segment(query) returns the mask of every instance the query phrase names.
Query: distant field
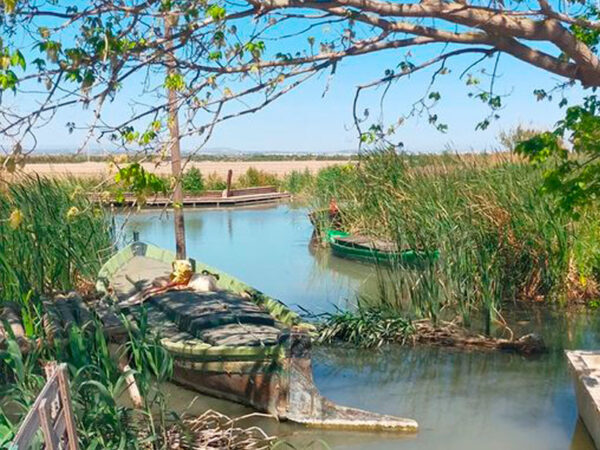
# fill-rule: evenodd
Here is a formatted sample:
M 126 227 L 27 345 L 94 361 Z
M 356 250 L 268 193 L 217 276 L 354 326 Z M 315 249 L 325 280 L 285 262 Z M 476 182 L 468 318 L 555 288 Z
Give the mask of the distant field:
M 281 177 L 293 171 L 302 171 L 307 170 L 314 174 L 322 168 L 347 162 L 349 160 L 303 160 L 265 161 L 257 160 L 253 161 L 213 161 L 191 162 L 186 165 L 186 170 L 196 166 L 204 176 L 216 173 L 220 178 L 225 178 L 229 169 L 233 170 L 233 176 L 234 180 L 245 173 L 251 167 Z M 72 163 L 61 162 L 57 163 L 28 163 L 23 170 L 28 173 L 36 173 L 40 175 L 53 176 L 100 177 L 109 174 L 109 165 L 105 162 L 78 162 Z M 143 163 L 145 169 L 160 175 L 170 175 L 170 165 L 166 163 L 156 168 L 153 163 Z
M 191 156 L 183 155 L 184 159 L 189 159 L 196 162 L 209 161 L 310 161 L 315 160 L 320 161 L 325 160 L 342 161 L 356 158 L 356 154 L 344 153 L 335 154 L 331 153 L 285 153 L 281 154 L 273 153 L 244 153 L 222 154 L 213 154 L 199 153 Z M 118 157 L 118 154 L 112 155 L 94 155 L 63 153 L 56 153 L 48 154 L 38 153 L 29 155 L 27 158 L 28 163 L 72 163 L 95 162 L 105 162 L 110 160 L 114 157 Z M 4 162 L 4 156 L 0 154 L 0 163 Z M 129 157 L 135 159 L 135 156 Z

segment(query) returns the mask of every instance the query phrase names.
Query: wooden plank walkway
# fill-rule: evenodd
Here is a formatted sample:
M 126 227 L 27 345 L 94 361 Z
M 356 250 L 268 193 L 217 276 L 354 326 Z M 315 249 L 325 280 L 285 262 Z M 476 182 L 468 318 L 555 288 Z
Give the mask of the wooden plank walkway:
M 183 202 L 184 206 L 198 207 L 225 206 L 237 206 L 251 204 L 275 202 L 290 198 L 291 194 L 287 192 L 278 192 L 275 187 L 270 186 L 262 187 L 229 190 L 229 196 L 220 191 L 210 191 L 202 195 L 185 195 Z M 118 201 L 114 199 L 105 200 L 97 195 L 92 196 L 92 200 L 99 201 L 105 204 L 115 206 L 131 206 L 137 203 L 136 195 L 131 194 L 125 194 L 122 201 Z M 157 195 L 146 198 L 144 207 L 163 207 L 172 205 L 172 198 L 169 196 Z

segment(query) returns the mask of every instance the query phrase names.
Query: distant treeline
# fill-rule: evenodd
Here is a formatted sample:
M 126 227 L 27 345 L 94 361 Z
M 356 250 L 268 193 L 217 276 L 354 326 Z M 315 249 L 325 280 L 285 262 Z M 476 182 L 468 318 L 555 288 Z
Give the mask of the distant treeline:
M 191 156 L 186 154 L 184 157 L 196 162 L 209 161 L 221 162 L 254 161 L 296 161 L 319 160 L 329 160 L 342 161 L 356 159 L 356 154 L 329 154 L 307 153 L 288 154 L 266 153 L 241 153 L 239 154 L 198 154 Z M 98 162 L 107 162 L 113 159 L 117 155 L 93 155 L 61 153 L 55 154 L 32 154 L 27 157 L 26 163 L 52 163 L 54 164 L 65 163 Z M 129 161 L 139 161 L 148 160 L 148 155 L 129 155 Z M 4 162 L 6 156 L 0 155 L 0 164 Z

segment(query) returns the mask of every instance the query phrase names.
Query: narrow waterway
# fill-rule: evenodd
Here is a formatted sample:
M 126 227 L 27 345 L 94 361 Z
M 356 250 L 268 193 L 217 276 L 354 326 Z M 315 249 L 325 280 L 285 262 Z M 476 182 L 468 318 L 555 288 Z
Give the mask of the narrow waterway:
M 493 352 L 467 352 L 436 348 L 402 348 L 394 346 L 379 350 L 363 350 L 340 347 L 321 347 L 314 350 L 314 370 L 316 383 L 323 394 L 339 403 L 385 413 L 417 419 L 421 428 L 418 434 L 410 436 L 381 433 L 355 433 L 312 430 L 295 425 L 254 418 L 248 420 L 293 443 L 297 448 L 325 448 L 322 442 L 335 449 L 566 449 L 581 450 L 594 448 L 591 439 L 577 418 L 574 394 L 563 353 L 564 348 L 600 348 L 600 321 L 599 316 L 538 310 L 514 312 L 511 319 L 520 326 L 519 332 L 540 332 L 552 350 L 541 357 L 527 358 L 512 354 Z M 326 249 L 317 252 L 309 246 L 312 229 L 304 208 L 283 204 L 278 206 L 235 209 L 186 210 L 186 232 L 189 255 L 221 269 L 295 308 L 302 308 L 317 313 L 354 306 L 357 295 L 367 294 L 378 286 L 373 267 L 332 257 Z M 133 231 L 139 231 L 141 239 L 166 248 L 175 248 L 171 217 L 161 211 L 142 211 L 125 219 L 124 215 L 116 216 L 121 240 L 130 238 Z M 248 414 L 249 409 L 223 401 L 207 398 L 170 384 L 168 396 L 174 409 L 199 413 L 210 407 L 231 415 Z

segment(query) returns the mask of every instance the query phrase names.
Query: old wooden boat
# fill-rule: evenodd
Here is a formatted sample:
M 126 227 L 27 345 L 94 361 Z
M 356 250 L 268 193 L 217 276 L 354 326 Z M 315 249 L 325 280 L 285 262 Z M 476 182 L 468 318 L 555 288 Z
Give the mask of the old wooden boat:
M 244 404 L 282 419 L 312 426 L 372 430 L 394 430 L 414 432 L 419 427 L 414 420 L 394 417 L 337 405 L 321 396 L 313 382 L 311 360 L 311 340 L 300 317 L 280 302 L 267 296 L 229 275 L 197 261 L 191 260 L 194 270 L 199 273 L 206 271 L 218 276 L 217 291 L 200 293 L 189 290 L 175 290 L 154 294 L 141 304 L 131 305 L 128 299 L 149 286 L 156 277 L 169 275 L 175 254 L 147 243 L 135 242 L 117 253 L 104 265 L 99 273 L 97 289 L 115 300 L 118 307 L 136 320 L 144 310 L 152 329 L 161 337 L 162 344 L 174 357 L 174 381 L 206 394 Z
M 593 440 L 596 448 L 600 448 L 600 351 L 565 351 L 573 377 L 579 416 L 580 416 Z
M 436 260 L 439 256 L 439 251 L 400 250 L 395 242 L 363 236 L 351 234 L 343 231 L 331 229 L 327 229 L 325 233 L 327 241 L 334 255 L 345 258 L 352 259 L 364 262 L 386 264 L 421 265 L 429 261 Z

